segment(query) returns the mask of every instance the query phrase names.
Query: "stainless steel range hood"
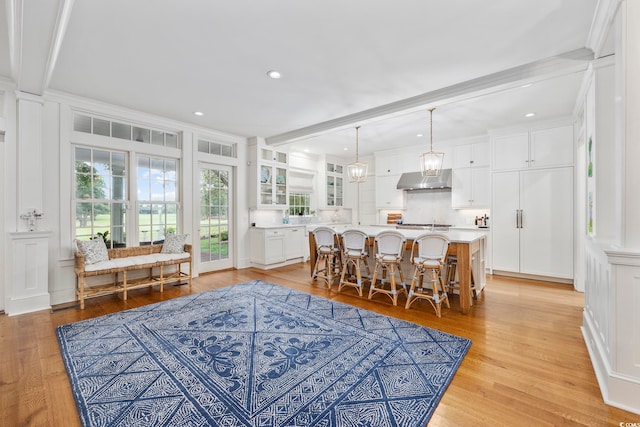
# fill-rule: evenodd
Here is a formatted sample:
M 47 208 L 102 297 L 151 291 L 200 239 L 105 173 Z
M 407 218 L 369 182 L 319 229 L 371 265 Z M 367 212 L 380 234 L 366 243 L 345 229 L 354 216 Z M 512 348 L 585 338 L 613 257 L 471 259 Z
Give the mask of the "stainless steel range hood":
M 420 172 L 403 173 L 401 176 L 397 185 L 397 189 L 404 190 L 451 190 L 452 182 L 452 169 L 442 169 L 440 176 L 432 177 L 423 177 Z

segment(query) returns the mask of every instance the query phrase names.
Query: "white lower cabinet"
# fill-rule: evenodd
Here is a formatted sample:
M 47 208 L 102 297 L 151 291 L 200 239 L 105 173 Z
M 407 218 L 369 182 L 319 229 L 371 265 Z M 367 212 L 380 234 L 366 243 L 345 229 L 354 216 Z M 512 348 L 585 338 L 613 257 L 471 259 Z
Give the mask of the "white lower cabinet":
M 493 270 L 568 279 L 573 279 L 573 167 L 505 172 L 497 172 L 493 174 L 493 205 L 491 222 L 492 242 L 492 264 Z
M 253 266 L 265 269 L 273 268 L 287 264 L 302 261 L 304 256 L 304 243 L 305 227 L 299 227 L 265 228 L 252 228 L 250 231 L 250 241 L 251 247 L 250 256 L 250 260 Z
M 305 227 L 297 227 L 293 228 L 289 228 L 285 229 L 285 256 L 286 260 L 304 257 L 305 253 L 304 249 L 305 239 Z

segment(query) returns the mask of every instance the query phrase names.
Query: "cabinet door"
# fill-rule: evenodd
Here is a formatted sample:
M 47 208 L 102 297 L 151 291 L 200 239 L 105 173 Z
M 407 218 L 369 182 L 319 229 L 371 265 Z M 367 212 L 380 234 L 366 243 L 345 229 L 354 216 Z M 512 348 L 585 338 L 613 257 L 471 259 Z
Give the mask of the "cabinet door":
M 384 176 L 399 175 L 407 170 L 407 166 L 405 156 L 404 154 L 391 154 L 385 153 L 375 157 L 375 175 L 380 176 Z M 409 170 L 419 170 L 419 164 L 417 160 L 415 162 L 414 168 L 409 167 Z
M 264 258 L 264 265 L 272 264 L 286 261 L 285 242 L 285 231 L 280 229 L 278 230 L 271 230 L 266 232 L 264 244 L 265 249 Z
M 528 167 L 529 163 L 529 134 L 526 133 L 497 137 L 494 140 L 493 155 L 493 170 L 520 169 Z
M 304 233 L 305 229 L 303 227 L 287 228 L 286 231 L 286 235 L 285 244 L 286 252 L 285 252 L 287 260 L 303 257 L 304 255 Z
M 457 209 L 471 207 L 473 197 L 472 192 L 472 168 L 465 167 L 467 168 L 457 168 L 452 170 L 452 192 L 451 194 L 452 208 Z
M 471 180 L 470 180 L 472 192 L 471 196 L 472 203 L 472 207 L 477 208 L 490 208 L 490 168 L 486 166 L 484 167 L 475 167 L 471 168 Z
M 472 144 L 471 149 L 471 158 L 474 167 L 485 166 L 490 166 L 490 146 L 488 142 L 483 143 L 478 143 Z
M 389 176 L 377 176 L 375 181 L 376 185 L 375 191 L 376 197 L 376 207 L 380 209 L 405 209 L 406 205 L 406 195 L 404 191 L 397 189 L 397 184 L 400 178 L 400 175 L 393 175 Z
M 492 254 L 493 269 L 515 272 L 520 272 L 519 239 L 519 230 L 516 226 L 517 212 L 519 208 L 519 172 L 493 173 L 493 208 L 491 212 Z
M 520 234 L 521 272 L 524 273 L 565 278 L 573 278 L 573 167 L 539 170 L 521 171 L 521 193 L 522 227 Z
M 472 166 L 472 144 L 467 144 L 453 147 L 453 169 L 464 168 Z
M 563 126 L 554 128 L 534 131 L 531 132 L 531 152 L 530 167 L 541 167 L 565 165 L 573 165 L 573 130 L 572 126 Z

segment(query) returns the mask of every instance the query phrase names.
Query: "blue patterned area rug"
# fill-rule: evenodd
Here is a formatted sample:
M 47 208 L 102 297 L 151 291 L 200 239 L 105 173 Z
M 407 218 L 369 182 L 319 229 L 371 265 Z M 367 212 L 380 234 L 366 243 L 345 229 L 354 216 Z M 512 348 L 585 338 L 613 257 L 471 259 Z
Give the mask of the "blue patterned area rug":
M 262 281 L 253 281 L 61 326 L 56 330 L 82 423 L 86 426 L 374 426 L 425 426 L 471 344 L 470 340 Z

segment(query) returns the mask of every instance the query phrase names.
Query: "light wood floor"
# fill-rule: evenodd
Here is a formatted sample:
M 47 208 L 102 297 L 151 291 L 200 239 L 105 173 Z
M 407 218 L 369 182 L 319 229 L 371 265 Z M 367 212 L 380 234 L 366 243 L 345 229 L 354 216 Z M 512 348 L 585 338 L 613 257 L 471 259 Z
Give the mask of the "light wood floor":
M 474 304 L 470 315 L 461 315 L 457 309 L 457 297 L 452 297 L 452 309 L 443 308 L 443 318 L 437 319 L 427 302 L 418 302 L 409 310 L 392 306 L 386 295 L 377 295 L 373 301 L 358 297 L 354 288 L 339 294 L 309 280 L 309 264 L 299 264 L 266 272 L 255 269 L 234 270 L 204 275 L 194 280 L 193 292 L 200 292 L 254 279 L 262 279 L 469 338 L 474 342 L 430 421 L 429 426 L 553 426 L 566 425 L 617 426 L 621 423 L 640 423 L 640 416 L 604 405 L 580 330 L 584 296 L 566 285 L 489 276 L 486 290 Z M 75 404 L 56 338 L 55 328 L 59 325 L 189 294 L 188 286 L 169 286 L 162 295 L 156 290 L 143 289 L 130 292 L 130 299 L 126 303 L 114 295 L 87 300 L 85 311 L 75 307 L 52 312 L 47 311 L 11 317 L 0 315 L 0 426 L 80 426 Z

